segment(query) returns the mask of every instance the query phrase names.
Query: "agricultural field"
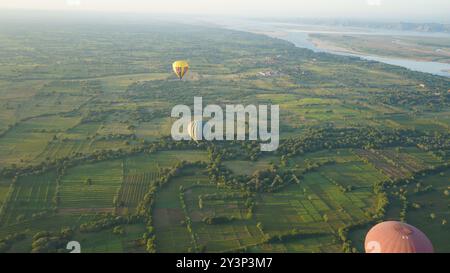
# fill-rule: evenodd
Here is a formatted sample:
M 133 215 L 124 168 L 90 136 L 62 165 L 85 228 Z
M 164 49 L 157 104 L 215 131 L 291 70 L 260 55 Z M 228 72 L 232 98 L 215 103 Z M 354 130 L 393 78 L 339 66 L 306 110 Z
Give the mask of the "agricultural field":
M 142 200 L 149 187 L 160 178 L 160 174 L 162 169 L 170 167 L 178 162 L 185 161 L 193 162 L 198 161 L 208 161 L 207 157 L 204 152 L 196 151 L 184 151 L 181 153 L 176 153 L 169 151 L 163 151 L 153 155 L 128 158 L 123 161 L 124 174 L 122 186 L 118 194 L 117 205 L 120 210 L 133 211 Z
M 144 122 L 140 123 L 138 127 L 136 129 L 136 135 L 139 137 L 149 141 L 154 141 L 161 137 L 168 136 L 170 135 L 171 127 L 171 123 L 172 125 L 171 119 L 167 118 L 161 118 L 159 119 L 155 119 L 150 122 Z
M 234 173 L 237 175 L 252 175 L 255 171 L 269 168 L 272 164 L 277 164 L 275 163 L 279 162 L 279 158 L 275 157 L 264 157 L 257 161 L 239 160 L 234 160 L 226 161 L 225 160 L 224 165 Z
M 185 175 L 176 179 L 166 187 L 162 188 L 155 202 L 154 212 L 157 243 L 161 248 L 156 250 L 163 252 L 174 252 L 193 251 L 198 248 L 204 251 L 220 252 L 238 249 L 256 244 L 262 239 L 263 235 L 249 215 L 245 203 L 246 199 L 243 192 L 222 188 L 218 188 L 210 183 L 207 176 L 199 174 L 199 170 L 187 170 Z M 229 223 L 219 224 L 209 224 L 204 220 L 208 217 L 221 217 L 230 219 Z
M 42 158 L 49 159 L 63 158 L 74 155 L 80 153 L 88 153 L 93 150 L 91 150 L 92 143 L 90 141 L 73 139 L 74 140 L 51 141 L 49 142 L 42 153 L 37 156 L 35 160 L 38 162 L 42 161 Z
M 367 162 L 369 162 L 387 176 L 392 179 L 396 179 L 407 178 L 413 175 L 413 173 L 430 167 L 442 163 L 441 159 L 431 153 L 424 152 L 417 149 L 412 149 L 395 149 L 373 150 L 356 150 L 355 153 Z
M 422 227 L 422 231 L 427 234 L 432 242 L 436 252 L 447 252 L 447 248 L 450 241 L 449 228 L 446 222 L 448 218 L 449 198 L 449 182 L 450 174 L 448 170 L 436 174 L 426 175 L 421 175 L 409 183 L 394 187 L 391 191 L 391 203 L 386 216 L 388 220 L 395 220 L 401 218 L 401 209 L 405 202 L 409 203 L 406 213 L 406 221 L 412 225 Z M 363 251 L 364 247 L 364 235 L 368 232 L 368 227 L 353 230 L 349 235 L 355 246 L 359 251 Z M 406 199 L 401 198 L 399 193 L 405 193 Z
M 8 195 L 8 193 L 10 189 L 11 181 L 6 180 L 2 180 L 1 182 L 0 180 L 0 201 L 2 205 L 5 201 Z
M 450 241 L 449 228 L 446 224 L 449 215 L 448 211 L 450 203 L 449 190 L 450 172 L 447 170 L 438 174 L 428 175 L 417 177 L 415 183 L 411 183 L 403 188 L 407 193 L 407 202 L 412 205 L 408 209 L 406 217 L 406 220 L 413 225 L 418 226 L 423 226 L 423 231 L 430 236 L 430 240 L 432 240 L 437 251 L 445 251 Z
M 56 175 L 50 172 L 42 175 L 31 177 L 21 178 L 14 182 L 5 200 L 6 206 L 2 206 L 2 212 L 1 216 L 2 222 L 7 224 L 20 222 L 30 218 L 35 218 L 50 211 L 56 207 L 55 195 L 56 187 Z
M 119 253 L 123 252 L 132 253 L 136 253 L 145 252 L 145 250 L 139 243 L 140 238 L 141 240 L 142 235 L 145 231 L 145 226 L 141 224 L 125 225 L 123 234 L 115 234 L 110 230 L 100 232 L 92 233 L 81 233 L 76 235 L 77 239 L 83 247 L 82 252 L 85 253 Z
M 82 211 L 92 209 L 107 210 L 114 207 L 113 200 L 122 183 L 122 168 L 121 161 L 118 160 L 86 165 L 81 165 L 67 171 L 67 173 L 61 180 L 61 184 L 59 188 L 60 203 L 59 207 L 64 211 L 77 210 Z
M 306 175 L 299 185 L 294 185 L 290 186 L 276 194 L 264 195 L 261 196 L 260 207 L 257 206 L 256 218 L 263 223 L 265 232 L 274 233 L 284 233 L 296 228 L 300 228 L 305 231 L 318 230 L 322 230 L 326 233 L 331 233 L 341 226 L 367 217 L 366 212 L 372 211 L 374 204 L 374 200 L 370 186 L 379 179 L 379 174 L 368 166 L 363 166 L 356 164 L 349 166 L 345 163 L 347 170 L 342 173 L 348 176 L 355 176 L 354 169 L 361 171 L 362 168 L 366 167 L 365 175 L 371 179 L 364 179 L 357 177 L 352 178 L 347 177 L 344 181 L 352 185 L 355 189 L 349 192 L 344 192 L 336 185 L 344 182 L 334 180 L 343 179 L 340 175 L 336 175 L 335 170 L 340 165 L 334 166 L 326 166 Z M 276 213 L 277 217 L 270 217 Z
M 413 224 L 428 234 L 438 252 L 450 252 L 448 199 L 450 151 L 450 105 L 449 101 L 450 79 L 350 57 L 316 53 L 267 36 L 210 27 L 192 26 L 179 31 L 181 26 L 157 21 L 151 24 L 90 23 L 62 25 L 4 21 L 0 19 L 0 70 L 0 252 L 66 252 L 64 242 L 74 240 L 81 243 L 84 252 L 362 252 L 365 233 L 373 224 L 385 220 L 400 220 Z M 172 107 L 181 104 L 192 108 L 194 97 L 203 97 L 203 105 L 257 104 L 280 105 L 280 146 L 275 152 L 261 152 L 258 141 L 174 141 L 170 136 L 172 124 L 177 119 L 171 116 Z M 189 73 L 181 81 L 173 74 L 171 64 L 176 59 L 186 59 L 190 65 Z M 60 245 L 37 246 L 36 237 L 60 238 Z

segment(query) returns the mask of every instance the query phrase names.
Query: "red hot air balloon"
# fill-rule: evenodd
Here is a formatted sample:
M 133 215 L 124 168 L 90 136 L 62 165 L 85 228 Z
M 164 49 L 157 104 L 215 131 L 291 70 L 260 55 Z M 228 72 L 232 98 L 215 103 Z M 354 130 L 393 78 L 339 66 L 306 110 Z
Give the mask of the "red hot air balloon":
M 367 233 L 365 240 L 365 249 L 366 253 L 433 253 L 434 251 L 432 244 L 425 234 L 417 228 L 405 223 L 394 221 L 386 221 L 376 225 Z

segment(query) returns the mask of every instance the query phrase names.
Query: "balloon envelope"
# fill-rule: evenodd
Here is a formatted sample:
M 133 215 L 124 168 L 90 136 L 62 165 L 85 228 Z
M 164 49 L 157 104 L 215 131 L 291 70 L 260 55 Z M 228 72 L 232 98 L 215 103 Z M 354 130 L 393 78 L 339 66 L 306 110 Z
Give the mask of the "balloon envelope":
M 366 253 L 433 253 L 434 250 L 431 242 L 423 232 L 416 228 L 408 224 L 395 221 L 386 221 L 388 222 L 383 222 L 376 225 L 367 233 L 365 240 L 365 249 Z
M 198 121 L 199 120 L 195 120 L 191 122 L 190 122 L 187 129 L 190 137 L 194 140 L 197 141 L 204 139 L 208 139 L 211 135 L 210 136 L 211 131 L 211 127 L 208 122 Z
M 193 121 L 189 123 L 188 128 L 188 132 L 190 136 L 193 140 L 198 141 L 202 139 L 203 129 L 203 125 L 202 121 Z
M 189 65 L 186 61 L 178 60 L 180 61 L 175 61 L 172 65 L 174 73 L 175 73 L 180 80 L 183 78 L 189 69 Z

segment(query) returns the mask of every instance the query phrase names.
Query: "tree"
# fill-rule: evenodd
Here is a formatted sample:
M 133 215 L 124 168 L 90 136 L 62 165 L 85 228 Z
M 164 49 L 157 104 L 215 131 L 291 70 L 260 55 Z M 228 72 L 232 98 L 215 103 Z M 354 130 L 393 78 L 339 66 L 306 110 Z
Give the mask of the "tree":
M 263 224 L 260 222 L 258 222 L 256 226 L 257 226 L 258 229 L 262 231 L 263 229 Z
M 93 184 L 93 183 L 91 178 L 87 178 L 85 181 L 85 184 L 89 186 Z
M 120 235 L 124 235 L 125 233 L 125 229 L 121 226 L 116 226 L 115 228 L 114 226 L 113 233 L 113 234 Z

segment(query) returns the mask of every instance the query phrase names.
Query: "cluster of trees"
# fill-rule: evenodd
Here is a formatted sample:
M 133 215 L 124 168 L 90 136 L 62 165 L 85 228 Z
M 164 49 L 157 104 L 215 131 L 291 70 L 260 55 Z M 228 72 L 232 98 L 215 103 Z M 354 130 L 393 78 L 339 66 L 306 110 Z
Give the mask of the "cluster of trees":
M 198 196 L 199 202 L 199 208 L 203 210 L 203 204 L 204 200 L 219 200 L 223 201 L 239 199 L 245 199 L 244 205 L 247 210 L 246 218 L 250 220 L 253 216 L 253 213 L 255 205 L 255 201 L 253 197 L 253 194 L 248 191 L 241 193 L 225 193 L 207 194 Z M 202 220 L 208 224 L 218 224 L 217 220 L 218 221 L 224 220 L 226 222 L 231 221 L 236 219 L 234 218 L 226 217 L 229 219 L 214 219 L 217 218 L 221 218 L 214 215 L 214 216 L 210 217 L 206 217 Z
M 155 237 L 153 223 L 152 213 L 154 202 L 154 196 L 158 189 L 166 184 L 173 178 L 180 174 L 180 173 L 183 168 L 194 167 L 206 168 L 206 164 L 200 161 L 191 163 L 185 161 L 181 161 L 171 168 L 163 169 L 158 180 L 152 184 L 146 194 L 145 194 L 143 199 L 137 207 L 137 215 L 142 218 L 146 225 L 146 231 L 143 235 L 143 239 L 145 242 L 147 252 L 151 253 L 155 253 L 156 251 Z
M 8 178 L 40 174 L 49 171 L 76 166 L 80 164 L 92 163 L 109 160 L 122 158 L 145 152 L 146 153 L 153 153 L 162 150 L 172 150 L 176 149 L 179 150 L 196 148 L 207 149 L 207 144 L 197 145 L 194 141 L 188 142 L 181 141 L 179 142 L 175 142 L 170 138 L 163 138 L 158 142 L 152 143 L 134 147 L 130 149 L 105 150 L 95 151 L 90 154 L 83 154 L 79 153 L 64 157 L 41 162 L 35 165 L 19 166 L 14 164 L 9 167 L 6 167 L 0 170 L 0 176 Z
M 429 192 L 433 190 L 433 185 L 430 185 L 424 186 L 419 182 L 420 183 L 416 183 L 416 187 L 414 189 L 414 193 L 417 194 L 421 194 Z
M 326 160 L 328 161 L 318 162 L 313 163 L 308 161 L 302 170 L 287 170 L 279 167 L 273 164 L 269 169 L 256 171 L 249 179 L 248 177 L 246 183 L 247 188 L 252 192 L 257 192 L 261 191 L 266 192 L 274 192 L 281 189 L 286 186 L 293 183 L 300 184 L 303 177 L 306 173 L 314 171 L 323 166 L 336 164 L 335 160 Z
M 387 192 L 386 191 L 386 182 L 384 181 L 380 181 L 382 182 L 378 182 L 374 183 L 373 187 L 373 191 L 375 195 L 375 198 L 374 213 L 372 217 L 374 219 L 381 219 L 385 216 L 387 207 L 388 207 L 390 203 Z
M 36 165 L 30 165 L 22 167 L 19 167 L 15 165 L 8 168 L 5 168 L 0 171 L 0 176 L 8 178 L 24 176 L 41 174 L 50 171 L 58 169 L 63 167 L 67 168 L 82 164 L 91 163 L 121 158 L 132 155 L 137 154 L 143 151 L 143 147 L 139 149 L 134 149 L 129 151 L 120 149 L 118 150 L 110 150 L 96 151 L 91 154 L 83 154 L 75 155 L 72 157 L 65 157 L 57 159 L 50 161 L 45 161 L 40 163 Z
M 393 188 L 405 185 L 416 184 L 416 189 L 419 182 L 418 178 L 430 175 L 434 175 L 443 173 L 445 171 L 450 167 L 450 163 L 447 162 L 439 166 L 431 166 L 427 168 L 414 173 L 411 177 L 396 180 L 392 180 L 386 181 L 386 188 Z
M 104 121 L 109 117 L 115 114 L 116 113 L 118 113 L 117 110 L 101 110 L 103 111 L 89 110 L 82 118 L 79 124 L 78 125 L 94 122 L 100 122 Z
M 185 189 L 181 185 L 179 191 L 179 196 L 180 202 L 185 218 L 184 224 L 185 224 L 188 231 L 191 237 L 192 242 L 195 250 L 199 253 L 200 250 L 197 238 L 192 228 L 192 220 L 190 216 L 189 215 L 187 207 L 185 200 L 185 195 L 184 197 Z
M 346 192 L 350 192 L 356 188 L 352 185 L 344 185 L 335 180 L 333 177 L 327 176 L 325 175 L 330 182 L 339 188 L 341 192 L 346 193 Z
M 423 149 L 433 150 L 440 149 L 437 151 L 446 155 L 446 150 L 450 149 L 450 139 L 448 135 L 436 134 L 429 135 L 412 130 L 400 130 L 384 131 L 371 128 L 348 128 L 344 129 L 330 128 L 310 129 L 300 136 L 284 140 L 276 153 L 283 156 L 286 160 L 290 157 L 308 152 L 325 149 L 350 147 L 367 148 L 390 146 L 418 146 Z M 227 172 L 221 166 L 222 160 L 246 156 L 255 159 L 260 155 L 260 145 L 256 142 L 211 143 L 207 142 L 175 142 L 170 138 L 163 138 L 158 142 L 137 146 L 130 150 L 113 150 L 97 151 L 88 155 L 80 154 L 44 162 L 37 165 L 21 167 L 13 166 L 1 170 L 0 175 L 6 177 L 22 176 L 41 173 L 62 166 L 73 166 L 82 163 L 87 163 L 120 158 L 143 152 L 150 153 L 160 150 L 169 150 L 198 149 L 208 150 L 212 164 L 208 166 L 211 178 L 218 181 Z
M 206 216 L 208 217 L 204 217 L 202 220 L 205 224 L 212 225 L 222 224 L 231 222 L 235 220 L 236 220 L 236 218 L 232 216 Z
M 45 231 L 36 233 L 32 239 L 32 253 L 48 253 L 57 252 L 61 253 L 68 252 L 66 248 L 67 244 L 74 235 L 74 231 L 69 228 L 64 228 L 59 232 L 54 233 Z
M 408 191 L 406 187 L 402 187 L 397 191 L 391 192 L 391 194 L 397 198 L 398 198 L 401 203 L 401 207 L 399 215 L 400 220 L 402 221 L 406 221 L 406 219 L 407 213 L 409 208 L 419 209 L 423 207 L 418 203 L 410 203 L 408 200 Z M 416 193 L 420 192 L 419 190 L 419 186 L 417 182 L 415 190 L 414 188 L 414 193 Z
M 108 141 L 113 140 L 117 140 L 134 141 L 138 139 L 138 138 L 135 134 L 131 133 L 129 134 L 116 134 L 100 135 L 96 135 L 95 138 L 97 140 L 104 140 Z
M 7 251 L 11 248 L 13 244 L 21 241 L 26 238 L 26 235 L 23 233 L 13 233 L 0 240 L 0 253 L 3 253 Z
M 146 247 L 147 252 L 152 253 L 156 253 L 156 238 L 154 232 L 152 212 L 154 201 L 154 196 L 158 188 L 153 184 L 149 189 L 145 195 L 143 199 L 137 207 L 137 214 L 144 219 L 146 227 L 146 231 L 143 235 L 142 238 Z
M 402 185 L 407 185 L 416 181 L 416 177 L 433 174 L 438 174 L 449 168 L 448 163 L 446 163 L 438 167 L 433 167 L 417 172 L 413 177 L 379 182 L 374 184 L 373 189 L 376 198 L 373 215 L 369 215 L 369 219 L 355 224 L 345 226 L 338 229 L 338 237 L 342 243 L 342 250 L 345 252 L 356 252 L 356 249 L 352 245 L 352 241 L 347 238 L 349 231 L 366 227 L 374 224 L 377 222 L 382 221 L 385 217 L 386 211 L 390 203 L 388 193 L 388 189 L 395 189 Z M 390 193 L 395 194 L 400 200 L 402 204 L 399 217 L 401 221 L 405 221 L 406 219 L 408 208 L 413 207 L 418 209 L 422 206 L 416 203 L 410 204 L 407 198 L 408 191 L 401 189 L 398 191 Z M 442 225 L 446 225 L 447 221 L 443 218 Z
M 119 216 L 115 216 L 111 214 L 107 214 L 104 218 L 94 221 L 87 222 L 80 225 L 79 227 L 79 231 L 82 232 L 96 232 L 115 227 L 122 225 L 129 224 L 137 223 L 143 220 L 137 215 Z
M 390 194 L 391 194 L 399 199 L 402 205 L 399 215 L 401 221 L 406 221 L 407 214 L 409 208 L 420 209 L 422 206 L 416 202 L 411 204 L 408 200 L 408 191 L 406 186 L 415 184 L 413 191 L 414 194 L 422 194 L 433 190 L 433 186 L 431 185 L 424 186 L 419 182 L 418 177 L 422 177 L 428 175 L 439 174 L 448 169 L 449 167 L 448 162 L 438 167 L 433 166 L 423 170 L 415 173 L 412 177 L 401 179 L 394 181 L 390 181 L 386 182 L 386 189 L 391 189 Z
M 75 166 L 81 164 L 92 163 L 109 160 L 122 158 L 142 153 L 152 153 L 163 150 L 168 150 L 207 149 L 209 144 L 207 143 L 203 143 L 199 144 L 193 141 L 186 142 L 182 141 L 175 142 L 169 137 L 164 137 L 159 142 L 149 143 L 143 143 L 139 146 L 134 146 L 130 149 L 104 150 L 96 150 L 89 154 L 83 154 L 79 153 L 64 157 L 41 162 L 35 165 L 19 166 L 14 164 L 9 167 L 6 167 L 0 170 L 0 176 L 8 178 L 23 176 L 40 174 L 49 171 L 54 170 L 63 166 L 66 168 Z
M 375 93 L 369 96 L 369 102 L 378 103 L 382 103 L 395 106 L 406 107 L 412 107 L 416 106 L 421 107 L 425 106 L 434 111 L 438 111 L 444 109 L 450 105 L 450 97 L 447 92 L 448 88 L 443 87 L 432 88 L 431 86 L 427 86 L 427 88 L 434 89 L 433 91 L 427 91 L 410 88 L 407 90 L 400 90 L 396 85 L 395 87 L 385 88 L 382 93 Z
M 298 177 L 292 171 L 273 168 L 269 169 L 256 171 L 250 178 L 246 183 L 248 189 L 253 192 L 273 192 L 285 186 L 294 181 L 299 181 Z
M 123 226 L 120 225 L 113 228 L 113 234 L 119 235 L 123 235 L 125 234 L 125 230 Z
M 199 198 L 201 197 L 204 200 L 231 200 L 236 199 L 247 198 L 252 195 L 250 193 L 246 193 L 236 192 L 234 193 L 220 193 L 208 194 L 200 195 Z
M 399 198 L 402 204 L 401 209 L 399 215 L 400 221 L 405 222 L 406 220 L 407 212 L 409 204 L 407 197 L 407 190 L 404 190 L 400 189 L 400 191 Z
M 295 171 L 282 168 L 273 164 L 268 169 L 256 171 L 252 176 L 240 175 L 236 175 L 233 173 L 222 164 L 223 158 L 235 158 L 239 155 L 233 154 L 233 147 L 232 145 L 225 147 L 213 144 L 208 147 L 208 152 L 211 162 L 207 168 L 211 180 L 218 184 L 223 184 L 250 192 L 274 192 L 292 183 L 300 184 L 304 174 L 315 170 L 326 165 L 336 164 L 336 160 L 329 160 L 321 162 L 312 162 L 306 161 L 302 169 L 298 168 Z M 347 192 L 353 190 L 353 186 L 349 185 L 347 186 L 343 185 L 332 179 L 332 180 L 343 192 Z M 284 159 L 284 165 L 287 165 L 288 156 L 292 156 L 295 154 L 282 154 L 282 159 Z M 303 143 L 308 147 L 309 140 Z M 341 134 L 342 137 L 346 135 Z
M 356 253 L 358 252 L 356 248 L 352 246 L 353 242 L 348 238 L 348 235 L 350 231 L 355 230 L 366 228 L 375 224 L 377 222 L 374 220 L 368 220 L 364 221 L 361 221 L 353 224 L 349 224 L 339 228 L 337 232 L 337 238 L 341 241 L 342 245 L 342 251 L 346 253 Z
M 298 239 L 302 239 L 320 236 L 325 235 L 327 235 L 327 233 L 320 231 L 303 231 L 299 229 L 292 229 L 292 230 L 286 233 L 269 235 L 267 234 L 266 233 L 266 237 L 263 241 L 263 243 L 285 243 Z
M 289 157 L 315 151 L 327 149 L 348 148 L 364 148 L 368 149 L 392 146 L 416 146 L 425 150 L 437 150 L 445 153 L 446 150 L 450 149 L 450 139 L 448 134 L 428 134 L 414 130 L 388 130 L 369 127 L 359 128 L 338 128 L 329 127 L 325 128 L 310 129 L 300 136 L 291 138 L 286 140 L 281 143 L 277 153 Z
M 34 220 L 39 219 L 41 219 L 48 216 L 52 215 L 56 212 L 56 208 L 51 208 L 53 209 L 49 209 L 37 212 L 31 214 L 31 218 Z
M 131 118 L 136 121 L 139 122 L 148 122 L 158 118 L 164 118 L 170 116 L 170 112 L 167 111 L 162 109 L 153 109 L 149 110 L 148 108 L 139 108 L 131 114 Z
M 353 253 L 357 252 L 356 248 L 352 248 L 352 241 L 348 239 L 349 228 L 347 227 L 342 227 L 338 229 L 338 237 L 342 243 L 342 251 L 346 253 Z

